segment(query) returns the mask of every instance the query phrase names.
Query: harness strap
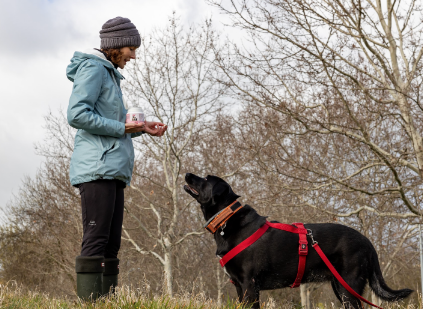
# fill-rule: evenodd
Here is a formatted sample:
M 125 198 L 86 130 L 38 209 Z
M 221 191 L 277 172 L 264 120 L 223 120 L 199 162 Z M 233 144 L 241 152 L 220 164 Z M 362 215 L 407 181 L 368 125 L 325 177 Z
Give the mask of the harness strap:
M 306 262 L 306 258 L 308 253 L 308 251 L 307 230 L 305 228 L 303 223 L 293 223 L 294 226 L 298 227 L 298 229 L 306 232 L 299 233 L 299 261 L 297 275 L 295 280 L 291 287 L 291 288 L 295 288 L 300 286 L 302 278 L 304 274 Z
M 249 237 L 236 246 L 232 249 L 220 259 L 220 263 L 222 267 L 234 257 L 245 249 L 250 246 L 258 240 L 268 229 L 270 227 L 289 232 L 299 234 L 299 259 L 298 270 L 296 278 L 294 282 L 290 288 L 294 288 L 300 286 L 302 278 L 304 273 L 306 262 L 306 257 L 308 253 L 307 231 L 302 223 L 295 223 L 291 225 L 279 223 L 273 223 L 266 221 L 265 224 Z
M 313 243 L 313 247 L 327 266 L 332 273 L 345 289 L 355 297 L 368 304 L 374 307 L 381 309 L 383 309 L 383 308 L 376 305 L 367 300 L 352 289 L 345 281 L 340 275 L 328 259 L 321 249 L 317 242 Z
M 291 288 L 297 287 L 300 285 L 304 272 L 306 261 L 306 256 L 308 252 L 307 231 L 302 223 L 294 223 L 291 225 L 280 223 L 273 223 L 266 221 L 264 225 L 260 227 L 257 231 L 232 249 L 219 260 L 222 267 L 234 257 L 248 247 L 257 241 L 268 229 L 270 227 L 289 232 L 299 234 L 299 263 L 297 276 Z M 358 299 L 376 308 L 383 309 L 383 308 L 376 305 L 367 300 L 352 289 L 339 274 L 318 245 L 311 235 L 313 242 L 313 247 L 332 273 L 345 289 Z
M 267 230 L 269 227 L 268 222 L 267 222 L 249 237 L 236 246 L 232 249 L 220 259 L 220 263 L 222 267 L 234 257 L 248 247 L 258 240 Z
M 266 221 L 266 224 L 273 228 L 286 231 L 291 233 L 300 234 L 307 234 L 307 231 L 301 223 L 294 223 L 294 225 L 285 224 L 281 223 L 274 223 Z M 303 226 L 299 227 L 293 226 L 296 224 L 300 224 Z

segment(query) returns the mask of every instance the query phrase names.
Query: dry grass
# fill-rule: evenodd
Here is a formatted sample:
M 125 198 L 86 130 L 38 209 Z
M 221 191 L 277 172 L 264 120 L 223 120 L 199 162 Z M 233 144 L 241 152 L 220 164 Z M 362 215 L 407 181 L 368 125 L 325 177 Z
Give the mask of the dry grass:
M 138 289 L 133 289 L 127 286 L 117 289 L 115 296 L 101 298 L 94 303 L 81 301 L 67 298 L 54 298 L 45 293 L 33 292 L 27 292 L 23 289 L 12 284 L 8 284 L 4 285 L 0 284 L 0 308 L 15 309 L 27 308 L 30 309 L 55 309 L 59 308 L 68 309 L 78 308 L 95 309 L 109 309 L 113 308 L 122 309 L 136 308 L 149 309 L 215 309 L 219 308 L 226 309 L 237 309 L 241 307 L 241 304 L 231 303 L 220 306 L 214 300 L 208 299 L 201 294 L 195 295 L 179 295 L 171 298 L 166 296 L 153 295 L 149 295 Z
M 28 292 L 10 282 L 9 284 L 0 284 L 0 309 L 58 309 L 58 308 L 65 309 L 133 309 L 137 308 L 144 309 L 241 309 L 243 305 L 236 302 L 229 301 L 225 304 L 219 306 L 216 301 L 205 297 L 203 294 L 191 295 L 193 294 L 179 295 L 171 298 L 166 296 L 152 295 L 140 289 L 136 289 L 126 286 L 117 289 L 116 294 L 112 297 L 105 297 L 98 300 L 94 303 L 88 302 L 82 302 L 78 300 L 66 298 L 54 298 L 45 293 L 33 292 Z M 282 304 L 275 302 L 271 297 L 266 301 L 261 304 L 263 309 L 275 309 L 279 308 L 284 309 L 300 309 L 300 306 L 287 302 Z M 414 305 L 390 304 L 384 309 L 417 309 L 422 307 L 419 305 Z M 339 309 L 335 304 L 324 304 L 320 303 L 315 305 L 315 309 Z

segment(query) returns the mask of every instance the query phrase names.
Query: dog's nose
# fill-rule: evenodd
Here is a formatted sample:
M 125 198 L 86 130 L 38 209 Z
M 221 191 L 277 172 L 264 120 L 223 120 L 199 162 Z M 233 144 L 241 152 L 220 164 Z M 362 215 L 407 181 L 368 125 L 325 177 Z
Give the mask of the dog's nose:
M 186 173 L 185 177 L 186 181 L 189 177 L 191 177 L 192 174 L 190 173 Z

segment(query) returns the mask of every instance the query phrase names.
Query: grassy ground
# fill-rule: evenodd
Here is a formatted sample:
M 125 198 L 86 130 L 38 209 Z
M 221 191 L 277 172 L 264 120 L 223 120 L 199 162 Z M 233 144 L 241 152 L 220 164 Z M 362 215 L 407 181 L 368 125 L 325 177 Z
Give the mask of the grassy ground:
M 164 296 L 154 296 L 145 294 L 140 290 L 127 287 L 120 288 L 113 297 L 99 299 L 95 303 L 85 302 L 64 298 L 60 299 L 51 297 L 46 294 L 34 292 L 27 292 L 15 286 L 0 284 L 0 309 L 19 309 L 23 308 L 34 309 L 110 309 L 172 309 L 241 309 L 242 305 L 238 303 L 229 301 L 226 304 L 218 305 L 215 300 L 208 299 L 201 295 L 181 295 L 171 298 Z M 279 308 L 284 309 L 302 308 L 291 303 L 277 304 L 271 298 L 265 303 L 261 304 L 262 309 L 275 309 Z M 382 306 L 386 309 L 415 309 L 422 308 L 418 305 L 389 304 L 388 306 Z M 314 309 L 339 309 L 333 304 L 328 305 L 322 304 L 317 304 Z
M 145 309 L 237 309 L 241 308 L 240 304 L 229 302 L 226 304 L 219 306 L 216 302 L 201 295 L 191 296 L 193 295 L 183 295 L 172 298 L 161 296 L 148 296 L 137 290 L 133 290 L 128 287 L 119 288 L 114 297 L 102 298 L 94 303 L 87 302 L 85 303 L 75 300 L 53 298 L 46 294 L 34 292 L 24 292 L 22 289 L 0 284 L 0 309 L 19 309 L 23 308 L 34 309 L 72 309 L 76 308 L 93 309 L 134 309 L 136 308 Z

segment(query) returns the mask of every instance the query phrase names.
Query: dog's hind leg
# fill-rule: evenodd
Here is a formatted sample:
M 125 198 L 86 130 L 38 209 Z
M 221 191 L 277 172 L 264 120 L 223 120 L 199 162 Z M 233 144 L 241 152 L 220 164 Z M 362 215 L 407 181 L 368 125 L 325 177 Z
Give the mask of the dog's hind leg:
M 342 303 L 342 299 L 339 293 L 338 294 L 336 283 L 337 281 L 334 277 L 331 282 L 331 285 L 334 293 L 338 300 Z
M 362 309 L 363 307 L 361 301 L 355 297 L 350 293 L 334 278 L 331 283 L 333 291 L 338 299 L 346 309 Z M 351 288 L 359 294 L 362 295 L 366 283 L 364 279 L 357 278 L 350 280 L 347 278 L 343 278 L 348 282 L 355 282 L 352 284 L 350 284 Z

